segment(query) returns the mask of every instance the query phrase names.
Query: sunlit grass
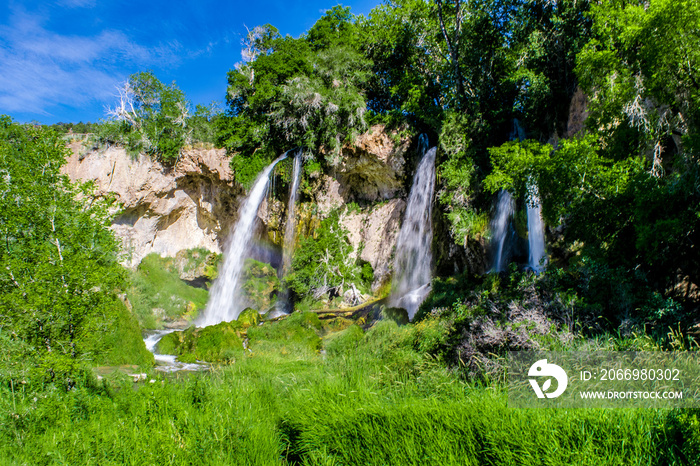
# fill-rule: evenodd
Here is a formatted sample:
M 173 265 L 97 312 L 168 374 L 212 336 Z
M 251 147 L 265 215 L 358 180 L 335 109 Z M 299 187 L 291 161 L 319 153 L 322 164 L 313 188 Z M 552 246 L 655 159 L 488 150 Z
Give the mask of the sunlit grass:
M 668 432 L 669 413 L 650 410 L 533 410 L 508 408 L 503 388 L 480 388 L 468 384 L 425 349 L 430 339 L 439 339 L 430 323 L 400 327 L 389 321 L 381 322 L 365 333 L 356 325 L 324 338 L 320 353 L 305 332 L 293 333 L 293 325 L 306 329 L 314 325 L 300 316 L 286 323 L 275 323 L 251 340 L 251 351 L 241 352 L 230 365 L 214 367 L 209 373 L 194 374 L 177 380 L 152 373 L 148 382 L 134 386 L 130 380 L 112 380 L 101 389 L 80 388 L 67 393 L 56 391 L 35 394 L 23 389 L 16 390 L 14 402 L 4 386 L 0 400 L 0 456 L 22 464 L 386 464 L 524 465 L 691 464 L 679 447 L 661 460 L 675 440 Z M 693 426 L 688 420 L 680 426 Z

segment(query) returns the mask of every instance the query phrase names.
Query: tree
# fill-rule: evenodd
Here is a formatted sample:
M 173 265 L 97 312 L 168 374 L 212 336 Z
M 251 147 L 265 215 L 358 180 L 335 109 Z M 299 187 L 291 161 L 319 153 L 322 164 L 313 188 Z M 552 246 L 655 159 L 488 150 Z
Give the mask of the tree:
M 681 137 L 697 131 L 700 118 L 700 4 L 692 0 L 678 2 L 655 0 L 650 2 L 626 1 L 596 3 L 591 12 L 595 35 L 578 57 L 576 73 L 590 98 L 590 127 L 605 132 L 610 142 L 609 147 L 619 155 L 634 152 L 647 158 L 650 162 L 649 171 L 656 176 L 663 175 L 664 167 L 677 152 L 682 152 Z
M 359 131 L 365 128 L 364 114 L 366 107 L 363 90 L 370 64 L 357 49 L 359 42 L 359 31 L 348 8 L 337 6 L 330 10 L 302 38 L 281 37 L 275 27 L 269 25 L 253 28 L 245 39 L 243 53 L 244 61 L 228 73 L 227 115 L 218 121 L 218 142 L 236 155 L 232 162 L 238 181 L 249 186 L 259 170 L 282 152 L 297 147 L 307 147 L 312 153 L 329 152 L 328 163 L 337 163 L 341 145 Z
M 172 164 L 177 160 L 184 145 L 191 142 L 192 131 L 188 123 L 190 105 L 184 94 L 174 83 L 169 86 L 165 85 L 151 72 L 140 72 L 131 75 L 119 90 L 119 102 L 115 107 L 108 110 L 108 115 L 114 123 L 105 127 L 102 132 L 102 138 L 111 142 L 120 143 L 137 152 L 142 151 Z
M 3 115 L 0 119 L 0 332 L 8 332 L 27 344 L 50 380 L 62 380 L 70 386 L 78 360 L 98 348 L 85 344 L 92 339 L 88 329 L 95 329 L 95 320 L 102 320 L 100 334 L 107 338 L 114 331 L 121 336 L 130 330 L 114 326 L 127 311 L 116 295 L 125 284 L 125 270 L 117 263 L 118 243 L 109 229 L 110 219 L 105 203 L 92 198 L 90 185 L 74 186 L 58 171 L 65 162 L 66 152 L 65 144 L 54 131 L 21 127 Z M 135 362 L 147 361 L 142 349 Z M 119 344 L 129 346 L 134 343 L 125 338 Z

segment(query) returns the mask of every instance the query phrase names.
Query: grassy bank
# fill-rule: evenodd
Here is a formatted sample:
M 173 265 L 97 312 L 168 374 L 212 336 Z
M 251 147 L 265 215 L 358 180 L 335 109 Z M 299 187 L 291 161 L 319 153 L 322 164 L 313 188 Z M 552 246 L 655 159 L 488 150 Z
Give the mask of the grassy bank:
M 0 399 L 0 455 L 7 464 L 338 464 L 477 464 L 481 465 L 564 464 L 698 464 L 697 413 L 642 410 L 509 410 L 503 390 L 466 384 L 433 355 L 441 331 L 431 323 L 401 327 L 384 320 L 365 332 L 356 325 L 324 337 L 322 352 L 312 339 L 295 337 L 288 324 L 274 323 L 264 332 L 259 332 L 251 345 L 251 351 L 241 352 L 230 364 L 180 380 L 149 374 L 151 381 L 134 386 L 132 381 L 115 378 L 64 392 L 56 390 L 34 392 L 27 386 L 3 387 Z M 286 325 L 285 331 L 275 332 L 274 325 Z

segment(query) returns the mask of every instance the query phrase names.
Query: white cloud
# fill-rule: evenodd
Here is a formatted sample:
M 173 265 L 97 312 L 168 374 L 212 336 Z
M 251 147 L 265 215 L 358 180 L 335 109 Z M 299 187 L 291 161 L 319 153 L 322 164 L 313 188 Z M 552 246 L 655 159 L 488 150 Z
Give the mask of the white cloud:
M 13 112 L 29 112 L 47 115 L 52 106 L 62 104 L 74 106 L 85 105 L 92 101 L 111 103 L 116 86 L 132 70 L 163 66 L 175 66 L 180 60 L 177 54 L 182 46 L 176 41 L 152 47 L 146 47 L 134 42 L 124 32 L 113 29 L 106 29 L 94 35 L 61 35 L 44 28 L 44 18 L 15 11 L 11 16 L 9 24 L 0 27 L 0 113 Z M 76 0 L 68 3 L 84 5 L 90 2 Z

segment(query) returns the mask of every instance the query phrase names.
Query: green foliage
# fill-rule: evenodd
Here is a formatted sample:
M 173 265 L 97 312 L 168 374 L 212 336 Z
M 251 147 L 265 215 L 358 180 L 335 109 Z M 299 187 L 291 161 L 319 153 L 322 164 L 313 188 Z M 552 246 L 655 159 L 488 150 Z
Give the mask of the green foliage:
M 508 28 L 513 32 L 510 38 L 512 54 L 510 58 L 514 60 L 513 69 L 507 80 L 517 87 L 513 109 L 517 117 L 526 122 L 531 137 L 543 141 L 548 140 L 554 132 L 561 134 L 566 130 L 569 108 L 569 100 L 576 86 L 574 71 L 577 56 L 590 37 L 591 21 L 587 15 L 591 1 L 563 0 L 555 4 L 524 1 L 509 2 L 512 14 L 508 21 Z M 491 2 L 496 9 L 501 2 Z
M 500 387 L 481 388 L 465 383 L 433 357 L 445 340 L 441 322 L 431 319 L 417 326 L 398 326 L 392 322 L 378 322 L 365 333 L 356 325 L 326 340 L 326 356 L 291 345 L 285 355 L 278 346 L 265 347 L 260 340 L 250 356 L 236 358 L 236 363 L 175 380 L 150 373 L 155 382 L 134 387 L 132 381 L 107 378 L 102 385 L 62 392 L 35 392 L 23 384 L 0 386 L 0 456 L 13 463 L 53 463 L 57 457 L 72 464 L 159 463 L 165 458 L 174 463 L 259 464 L 416 464 L 434 460 L 440 464 L 533 465 L 548 464 L 635 464 L 640 463 L 691 464 L 698 456 L 696 411 L 663 412 L 650 410 L 519 410 L 507 408 L 506 395 Z M 288 333 L 272 329 L 295 327 L 317 332 L 318 325 L 299 312 L 282 321 L 264 324 L 275 339 Z
M 120 101 L 113 110 L 109 111 L 112 121 L 101 126 L 97 135 L 106 143 L 123 145 L 133 152 L 144 152 L 168 163 L 173 163 L 177 160 L 183 145 L 191 139 L 191 130 L 188 126 L 189 104 L 183 92 L 173 84 L 169 86 L 160 82 L 152 72 L 139 72 L 131 75 L 120 91 Z
M 477 169 L 470 156 L 474 151 L 470 141 L 468 128 L 473 121 L 465 115 L 454 112 L 449 112 L 446 117 L 440 138 L 440 145 L 447 159 L 439 168 L 441 187 L 437 195 L 440 202 L 445 208 L 452 236 L 457 244 L 466 244 L 469 238 L 476 238 L 484 235 L 488 224 L 488 215 L 484 212 L 479 212 L 475 204 L 475 197 L 477 186 Z
M 70 123 L 60 122 L 48 126 L 60 134 L 69 135 L 73 134 L 78 135 L 83 135 L 95 132 L 97 125 L 96 123 L 89 123 L 91 122 L 83 123 L 81 120 L 79 123 L 75 123 L 69 122 Z
M 489 148 L 493 171 L 484 181 L 485 188 L 492 192 L 502 189 L 512 191 L 519 196 L 528 194 L 528 184 L 535 184 L 539 186 L 539 172 L 543 170 L 549 161 L 552 147 L 548 145 L 544 145 L 532 140 L 527 140 L 520 142 L 508 142 L 498 148 Z
M 161 354 L 175 354 L 181 362 L 191 363 L 196 361 L 217 362 L 223 362 L 231 360 L 240 355 L 243 349 L 242 341 L 240 336 L 242 327 L 237 321 L 225 322 L 199 329 L 191 327 L 183 331 L 178 331 L 167 334 L 157 343 L 157 349 Z
M 197 105 L 193 114 L 191 114 L 191 105 L 183 93 L 174 83 L 167 85 L 161 82 L 151 71 L 135 73 L 131 75 L 120 90 L 120 99 L 114 108 L 108 110 L 108 119 L 96 127 L 97 138 L 103 144 L 117 144 L 123 146 L 132 154 L 145 153 L 166 163 L 173 164 L 177 161 L 184 146 L 196 142 L 213 143 L 215 138 L 215 127 L 219 118 L 215 103 L 208 107 Z
M 205 308 L 208 297 L 208 290 L 192 286 L 180 279 L 180 274 L 177 263 L 177 259 L 160 257 L 156 252 L 146 256 L 141 262 L 135 271 L 131 273 L 131 283 L 127 291 L 127 296 L 142 327 L 148 329 L 159 328 L 167 321 L 175 321 L 183 318 L 190 320 L 197 316 L 197 312 Z M 206 267 L 208 261 L 216 260 L 207 251 L 195 251 L 187 252 L 190 257 L 182 257 L 185 261 L 182 269 Z
M 323 345 L 329 355 L 334 356 L 341 356 L 350 352 L 356 349 L 364 337 L 364 333 L 358 325 L 353 324 L 346 329 L 331 334 L 324 338 Z
M 316 300 L 324 295 L 333 293 L 337 294 L 344 285 L 354 283 L 358 286 L 363 285 L 362 270 L 355 260 L 350 257 L 352 247 L 347 238 L 348 232 L 340 222 L 340 211 L 334 211 L 326 219 L 322 220 L 319 228 L 315 230 L 315 237 L 311 236 L 303 238 L 293 257 L 291 273 L 285 276 L 285 280 L 290 288 L 299 296 L 313 295 Z
M 681 463 L 696 466 L 700 463 L 700 458 L 697 453 L 700 449 L 700 411 L 697 409 L 687 409 L 683 410 L 676 410 L 669 412 L 663 429 L 671 448 L 663 454 L 665 460 L 668 464 Z
M 18 126 L 7 117 L 0 117 L 0 238 L 0 333 L 11 329 L 13 337 L 25 343 L 16 347 L 28 350 L 27 357 L 34 361 L 48 381 L 59 381 L 69 387 L 74 383 L 73 375 L 78 369 L 80 357 L 98 361 L 119 360 L 118 349 L 108 346 L 117 343 L 128 349 L 123 356 L 134 356 L 140 363 L 147 360 L 142 343 L 116 293 L 125 286 L 125 271 L 117 262 L 118 243 L 109 229 L 108 201 L 92 201 L 92 188 L 91 184 L 73 185 L 59 172 L 66 158 L 65 144 L 54 131 Z M 116 343 L 109 335 L 115 331 L 126 339 Z M 127 323 L 126 327 L 117 331 L 114 327 Z
M 83 354 L 82 359 L 92 365 L 108 365 L 112 366 L 128 364 L 147 365 L 152 365 L 154 361 L 153 355 L 147 350 L 143 342 L 142 331 L 136 316 L 130 311 L 126 307 L 121 301 L 115 300 L 110 307 L 106 308 L 102 313 L 87 321 L 80 334 L 80 343 L 79 348 Z
M 697 130 L 700 89 L 697 83 L 700 78 L 697 65 L 700 61 L 698 50 L 700 39 L 697 33 L 700 6 L 694 1 L 673 2 L 666 0 L 655 0 L 644 6 L 638 2 L 626 1 L 599 4 L 592 7 L 593 28 L 595 35 L 578 57 L 577 74 L 583 86 L 591 95 L 590 124 L 607 132 L 613 137 L 633 139 L 637 135 L 637 143 L 642 147 L 667 146 L 665 139 L 673 132 L 684 133 L 689 130 Z
M 272 162 L 272 159 L 264 156 L 254 152 L 251 156 L 247 157 L 236 153 L 232 158 L 230 163 L 235 175 L 235 180 L 247 189 L 251 189 L 257 177 L 264 169 L 268 165 Z
M 299 76 L 289 80 L 280 89 L 280 100 L 274 103 L 272 116 L 274 124 L 282 131 L 285 138 L 292 147 L 296 145 L 316 149 L 323 149 L 327 152 L 326 161 L 330 166 L 337 166 L 340 162 L 340 150 L 345 140 L 354 140 L 355 135 L 367 128 L 363 117 L 366 107 L 361 88 L 368 76 L 367 70 L 369 63 L 358 52 L 347 46 L 338 46 L 319 52 L 313 58 L 313 73 L 306 76 Z
M 374 270 L 369 262 L 362 262 L 360 274 L 360 277 L 365 284 L 371 284 L 374 280 Z
M 403 122 L 408 115 L 421 126 L 425 124 L 434 127 L 439 126 L 442 99 L 439 70 L 441 58 L 434 36 L 426 31 L 437 30 L 437 25 L 427 2 L 402 1 L 389 3 L 376 7 L 362 24 L 365 54 L 373 61 L 372 75 L 367 85 L 367 101 L 374 120 L 392 123 Z
M 218 121 L 218 142 L 234 154 L 234 166 L 240 183 L 248 185 L 262 166 L 269 164 L 275 157 L 293 147 L 307 147 L 315 153 L 322 151 L 326 154 L 326 162 L 332 165 L 338 164 L 341 145 L 366 127 L 363 115 L 366 108 L 362 87 L 368 76 L 369 61 L 358 51 L 359 38 L 355 20 L 347 8 L 337 6 L 330 10 L 301 38 L 282 37 L 272 25 L 259 26 L 250 31 L 244 42 L 244 62 L 228 73 L 228 114 Z
M 269 323 L 249 329 L 248 334 L 253 351 L 277 348 L 285 352 L 317 352 L 321 347 L 321 339 L 319 334 L 323 328 L 317 314 L 310 312 L 296 312 L 279 322 Z
M 280 281 L 277 276 L 277 272 L 271 265 L 257 261 L 253 259 L 246 259 L 242 279 L 242 288 L 245 294 L 247 304 L 260 312 L 264 313 L 273 307 L 276 301 L 276 294 L 280 288 Z
M 195 106 L 194 114 L 186 121 L 191 131 L 190 138 L 192 142 L 199 142 L 203 143 L 214 144 L 216 140 L 216 127 L 218 119 L 222 116 L 218 103 L 213 102 L 209 107 L 199 104 Z

